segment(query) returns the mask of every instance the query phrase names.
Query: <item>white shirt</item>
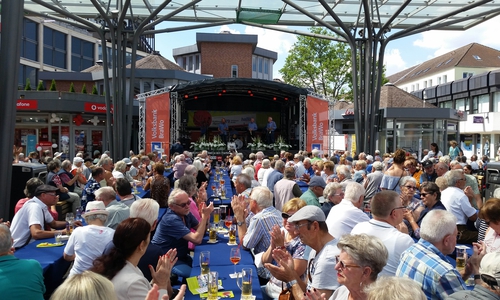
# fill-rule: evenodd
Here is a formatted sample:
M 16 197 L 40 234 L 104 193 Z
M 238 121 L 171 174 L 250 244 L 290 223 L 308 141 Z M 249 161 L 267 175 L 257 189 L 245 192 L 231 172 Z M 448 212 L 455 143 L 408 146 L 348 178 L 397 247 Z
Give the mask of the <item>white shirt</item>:
M 361 222 L 369 221 L 369 217 L 362 211 L 358 208 L 354 206 L 350 200 L 343 199 L 338 205 L 333 206 L 328 215 L 326 222 L 328 229 L 329 233 L 336 238 L 340 238 L 342 236 L 351 232 L 355 225 Z
M 105 226 L 89 225 L 87 226 L 75 228 L 69 239 L 63 252 L 69 256 L 76 255 L 73 266 L 68 276 L 70 276 L 81 273 L 91 268 L 95 259 L 103 254 L 104 250 L 108 244 L 108 243 L 112 241 L 115 230 Z
M 295 166 L 295 172 L 296 178 L 301 178 L 299 177 L 303 176 L 306 171 L 305 167 L 303 166 L 303 162 L 299 161 Z
M 119 172 L 120 171 L 113 170 L 112 172 L 112 176 L 117 179 L 120 178 L 125 178 L 123 173 Z
M 259 184 L 262 185 L 263 178 L 265 173 L 269 168 L 266 169 L 262 167 L 258 170 L 257 176 Z M 266 185 L 267 187 L 267 184 Z
M 400 261 L 401 254 L 412 245 L 415 243 L 410 236 L 399 231 L 393 226 L 385 222 L 373 219 L 367 222 L 358 223 L 351 232 L 351 234 L 359 234 L 363 233 L 380 238 L 388 250 L 388 258 L 387 263 L 379 275 L 395 276 L 396 271 Z
M 30 226 L 35 225 L 40 225 L 43 231 L 45 223 L 50 223 L 54 220 L 48 209 L 47 205 L 40 200 L 36 197 L 34 197 L 27 201 L 23 206 L 15 215 L 12 222 L 11 231 L 12 239 L 14 239 L 13 247 L 21 247 L 25 245 L 28 238 L 30 238 L 30 242 L 34 241 L 33 240 L 30 231 Z
M 273 168 L 269 167 L 270 168 L 266 169 L 265 170 L 261 184 L 261 186 L 263 186 L 267 187 L 267 183 L 269 174 L 274 170 Z
M 468 198 L 462 190 L 456 187 L 447 187 L 441 194 L 441 203 L 445 206 L 447 211 L 451 212 L 457 219 L 456 225 L 466 225 L 468 218 L 477 213 L 476 209 L 473 207 L 471 205 Z

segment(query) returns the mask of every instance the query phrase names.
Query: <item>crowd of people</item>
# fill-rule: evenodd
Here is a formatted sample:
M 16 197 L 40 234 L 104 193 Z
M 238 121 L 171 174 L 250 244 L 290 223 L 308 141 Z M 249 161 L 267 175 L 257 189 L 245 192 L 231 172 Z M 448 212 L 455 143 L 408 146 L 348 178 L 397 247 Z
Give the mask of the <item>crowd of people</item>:
M 187 151 L 173 154 L 172 161 L 156 153 L 133 155 L 115 163 L 108 153 L 101 154 L 97 162 L 88 162 L 82 153 L 71 161 L 55 157 L 48 162 L 49 175 L 46 183 L 33 179 L 27 182 L 24 198 L 12 222 L 0 227 L 0 261 L 9 260 L 13 270 L 18 263 L 20 271 L 36 263 L 15 260 L 15 250 L 35 240 L 54 237 L 54 230 L 65 232 L 66 222 L 60 221 L 52 208 L 63 195 L 76 214 L 81 210 L 86 226 L 78 222 L 64 250 L 64 259 L 74 262 L 67 279 L 51 297 L 61 299 L 70 294 L 68 286 L 96 285 L 104 294 L 112 288 L 115 292 L 108 299 L 159 299 L 165 296 L 181 298 L 185 289 L 173 290 L 172 281 L 190 276 L 193 262 L 191 251 L 202 242 L 214 207 L 207 204 L 207 182 L 213 165 L 227 168 L 234 190 L 231 206 L 242 247 L 253 252 L 264 299 L 278 299 L 285 287 L 297 299 L 466 299 L 500 299 L 500 189 L 496 190 L 493 198 L 483 201 L 474 172 L 488 163 L 486 159 L 464 158 L 452 142 L 448 155 L 443 155 L 434 142 L 422 161 L 402 149 L 381 155 L 378 150 L 372 155 L 362 153 L 352 156 L 335 152 L 330 156 L 319 151 L 288 153 L 266 157 L 263 152 L 251 153 L 248 157 L 232 151 L 223 161 L 212 162 L 206 150 L 194 155 Z M 10 286 L 2 285 L 0 292 L 30 286 L 29 295 L 43 295 L 45 289 L 40 268 L 33 277 Z M 459 270 L 452 265 L 456 243 L 469 245 L 473 251 L 464 268 Z M 151 190 L 151 199 L 139 199 L 131 190 L 139 185 Z M 166 165 L 173 166 L 171 180 L 163 175 Z M 475 288 L 468 291 L 466 282 L 475 281 Z M 166 207 L 165 215 L 158 217 L 160 207 Z M 8 277 L 0 271 L 0 283 Z

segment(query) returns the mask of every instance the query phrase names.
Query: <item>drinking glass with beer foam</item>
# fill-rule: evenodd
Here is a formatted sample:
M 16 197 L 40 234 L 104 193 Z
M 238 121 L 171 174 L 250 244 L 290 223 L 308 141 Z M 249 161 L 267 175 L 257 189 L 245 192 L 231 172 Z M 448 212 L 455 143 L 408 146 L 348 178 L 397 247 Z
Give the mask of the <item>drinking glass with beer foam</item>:
M 465 269 L 467 257 L 467 251 L 468 247 L 459 245 L 460 246 L 456 246 L 456 268 L 459 272 Z
M 250 299 L 252 295 L 252 269 L 250 268 L 243 268 L 241 273 L 240 274 L 238 274 L 237 283 L 238 287 L 242 290 L 242 294 L 241 299 Z M 240 275 L 241 274 L 241 285 L 240 282 Z
M 201 272 L 202 275 L 207 274 L 209 274 L 210 270 L 210 252 L 208 251 L 202 251 L 199 256 Z

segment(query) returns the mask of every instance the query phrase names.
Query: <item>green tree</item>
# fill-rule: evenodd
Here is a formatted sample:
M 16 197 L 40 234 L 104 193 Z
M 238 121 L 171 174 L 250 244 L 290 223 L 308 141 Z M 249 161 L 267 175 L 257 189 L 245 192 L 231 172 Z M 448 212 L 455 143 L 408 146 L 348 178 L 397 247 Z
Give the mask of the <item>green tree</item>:
M 82 87 L 82 89 L 81 93 L 83 94 L 87 94 L 86 86 L 85 82 Z
M 27 91 L 31 90 L 31 87 L 30 80 L 28 77 L 26 80 L 25 90 Z
M 96 85 L 95 84 L 93 85 L 92 94 L 94 95 L 98 95 L 98 91 Z
M 343 97 L 347 94 L 351 94 L 352 86 L 351 63 L 351 52 L 348 44 L 325 39 L 306 36 L 299 36 L 296 43 L 292 47 L 283 67 L 280 72 L 283 76 L 283 80 L 289 84 L 302 87 L 311 88 L 314 92 L 335 98 Z M 335 34 L 325 28 L 317 27 L 313 27 L 309 30 L 315 34 L 326 35 L 335 37 Z
M 40 79 L 37 87 L 37 91 L 41 91 L 45 90 L 45 88 L 42 79 L 41 81 Z
M 56 84 L 56 83 L 55 79 L 52 79 L 51 84 L 49 90 L 52 91 L 57 91 Z
M 73 82 L 71 82 L 69 92 L 75 93 L 75 90 Z

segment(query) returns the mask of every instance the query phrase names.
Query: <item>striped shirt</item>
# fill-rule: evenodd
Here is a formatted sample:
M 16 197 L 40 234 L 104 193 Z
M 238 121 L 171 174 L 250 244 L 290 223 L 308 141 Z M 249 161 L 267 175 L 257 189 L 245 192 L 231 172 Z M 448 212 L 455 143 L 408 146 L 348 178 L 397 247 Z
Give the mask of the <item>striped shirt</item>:
M 275 208 L 272 206 L 264 209 L 260 212 L 256 214 L 251 218 L 249 226 L 243 240 L 243 246 L 247 248 L 254 248 L 254 253 L 257 254 L 267 250 L 270 244 L 271 238 L 270 232 L 273 226 L 277 225 L 281 227 L 282 221 L 281 213 Z
M 429 299 L 444 299 L 455 292 L 467 289 L 465 283 L 456 269 L 448 262 L 446 257 L 433 245 L 426 240 L 420 239 L 418 242 L 409 248 L 402 254 L 400 263 L 396 272 L 396 276 L 409 278 L 420 284 L 428 300 Z

